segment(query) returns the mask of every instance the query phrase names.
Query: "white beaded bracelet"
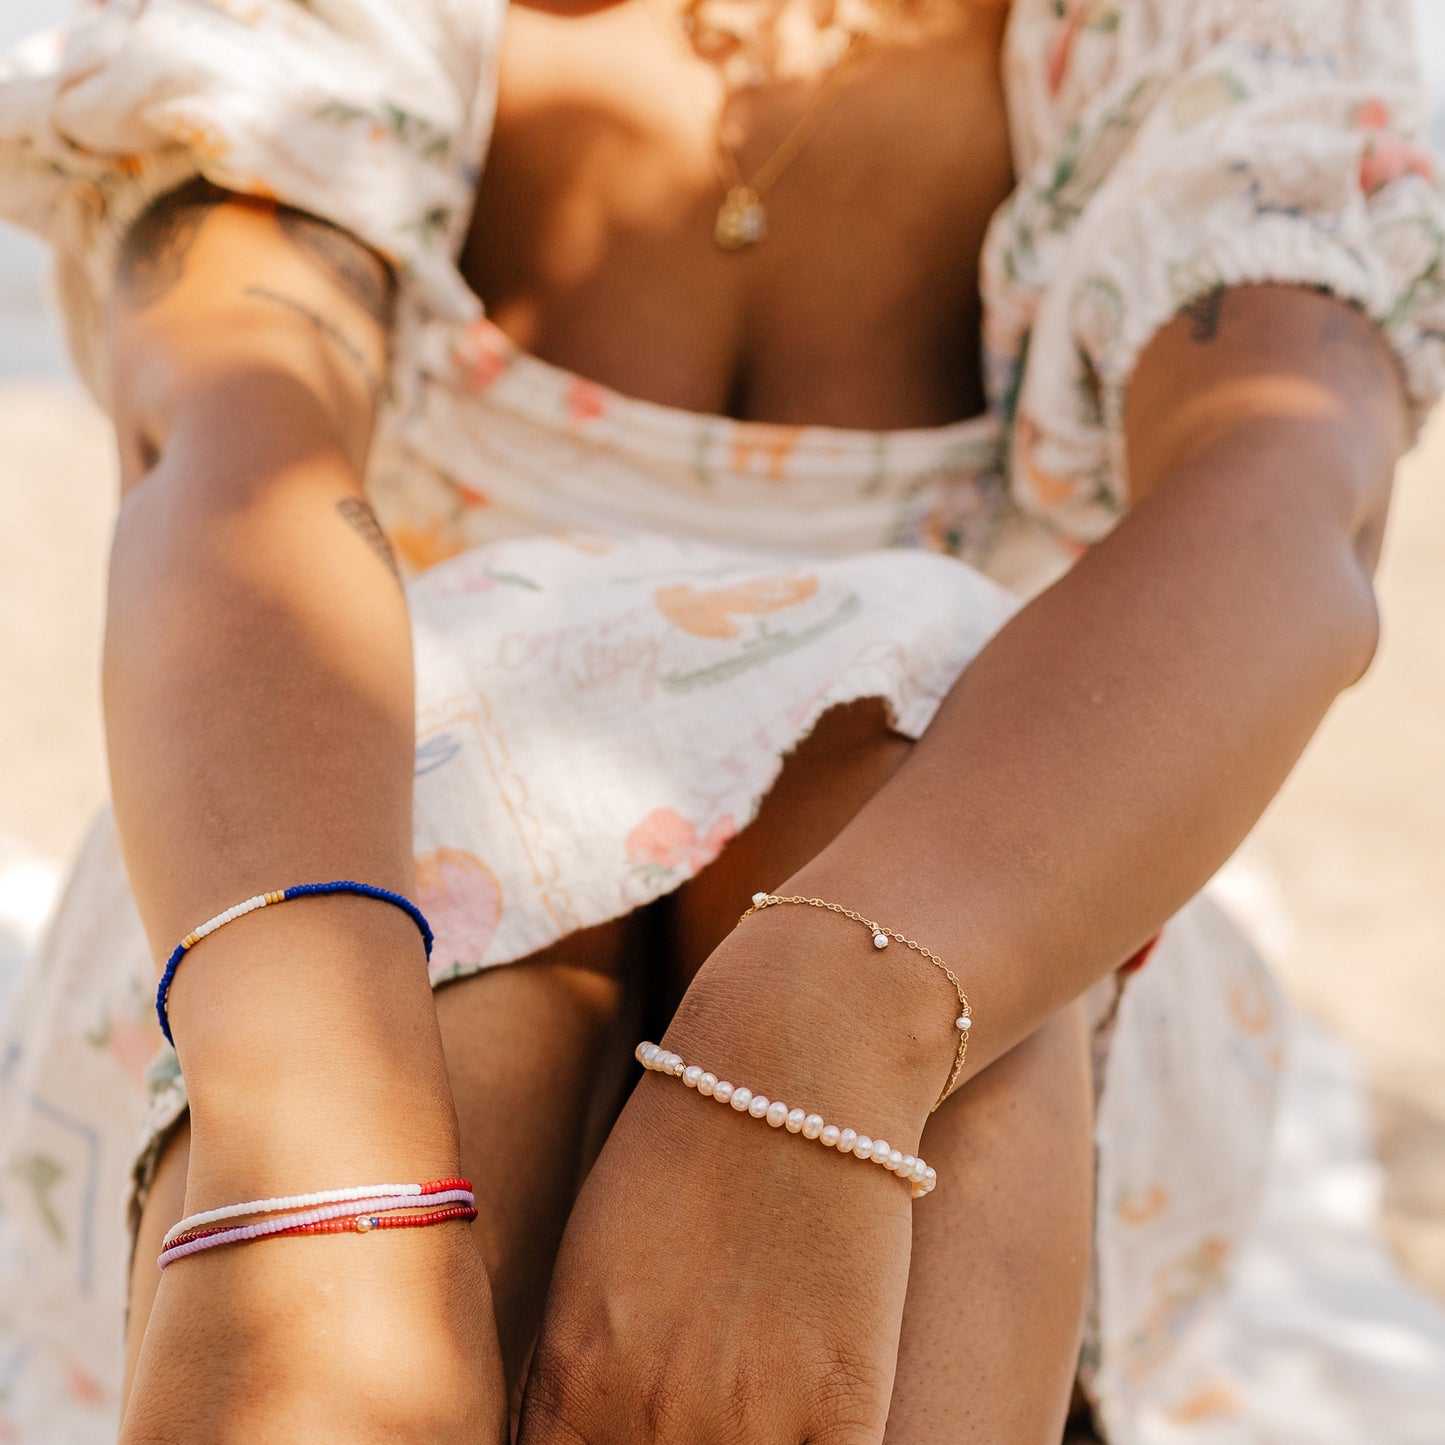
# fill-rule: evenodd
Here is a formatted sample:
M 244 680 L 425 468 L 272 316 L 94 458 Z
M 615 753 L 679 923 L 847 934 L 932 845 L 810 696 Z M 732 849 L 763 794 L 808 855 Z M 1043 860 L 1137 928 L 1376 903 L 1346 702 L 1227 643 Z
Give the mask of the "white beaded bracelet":
M 420 1204 L 428 1202 L 426 1196 L 438 1187 L 466 1183 L 457 1179 L 449 1178 L 429 1183 L 384 1183 L 260 1199 L 218 1207 L 184 1217 L 166 1232 L 162 1242 L 164 1248 L 177 1237 L 196 1229 L 247 1216 L 311 1209 L 320 1206 L 390 1197 L 417 1196 Z
M 635 1057 L 649 1071 L 680 1078 L 687 1087 L 754 1118 L 765 1119 L 769 1125 L 876 1164 L 909 1181 L 914 1200 L 929 1194 L 937 1184 L 936 1171 L 922 1160 L 856 1131 L 826 1123 L 820 1115 L 792 1107 L 742 1086 L 736 1086 L 696 1064 L 688 1064 L 678 1055 L 663 1049 L 657 1044 L 644 1041 L 635 1049 Z

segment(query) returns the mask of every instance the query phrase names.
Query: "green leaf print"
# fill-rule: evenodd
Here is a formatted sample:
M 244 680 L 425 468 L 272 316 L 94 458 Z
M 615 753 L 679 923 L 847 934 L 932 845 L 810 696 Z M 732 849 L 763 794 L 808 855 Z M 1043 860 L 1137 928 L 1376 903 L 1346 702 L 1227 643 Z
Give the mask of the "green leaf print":
M 729 680 L 752 668 L 797 650 L 856 616 L 861 611 L 861 601 L 857 593 L 848 593 L 832 614 L 803 629 L 773 631 L 762 623 L 755 635 L 745 643 L 741 652 L 721 662 L 689 672 L 673 671 L 663 676 L 662 684 L 670 692 L 682 693 Z

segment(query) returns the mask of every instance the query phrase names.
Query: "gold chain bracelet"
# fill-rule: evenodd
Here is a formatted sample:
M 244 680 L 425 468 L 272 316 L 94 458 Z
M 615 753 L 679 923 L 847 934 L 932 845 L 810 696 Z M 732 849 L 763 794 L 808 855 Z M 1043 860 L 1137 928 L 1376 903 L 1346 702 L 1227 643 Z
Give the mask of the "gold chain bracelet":
M 930 1112 L 936 1110 L 954 1091 L 965 1063 L 972 1022 L 971 1006 L 959 978 L 943 960 L 922 944 L 841 905 L 817 898 L 779 895 L 761 892 L 753 894 L 751 905 L 740 915 L 739 924 L 755 913 L 773 906 L 784 904 L 804 905 L 829 911 L 866 926 L 872 935 L 875 948 L 883 950 L 894 940 L 923 957 L 946 977 L 956 993 L 960 1010 L 955 1020 L 958 1040 L 954 1062 L 946 1084 Z

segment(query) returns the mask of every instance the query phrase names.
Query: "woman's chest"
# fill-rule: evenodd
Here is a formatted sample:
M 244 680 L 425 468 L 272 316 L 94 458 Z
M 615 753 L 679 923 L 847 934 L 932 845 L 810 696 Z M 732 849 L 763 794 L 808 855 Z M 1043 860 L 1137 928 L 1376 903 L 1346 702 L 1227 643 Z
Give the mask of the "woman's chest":
M 1013 185 L 999 63 L 1004 7 L 965 0 L 912 0 L 832 65 L 813 65 L 815 33 L 779 50 L 762 83 L 729 87 L 668 0 L 627 0 L 586 10 L 513 4 L 503 48 L 496 124 L 463 267 L 496 322 L 525 349 L 622 392 L 698 412 L 881 429 L 938 424 L 979 410 L 977 265 L 986 222 Z M 766 237 L 730 251 L 717 241 L 718 212 L 728 189 L 741 184 L 758 190 Z M 739 0 L 744 23 L 767 0 Z M 796 8 L 783 14 L 799 34 Z

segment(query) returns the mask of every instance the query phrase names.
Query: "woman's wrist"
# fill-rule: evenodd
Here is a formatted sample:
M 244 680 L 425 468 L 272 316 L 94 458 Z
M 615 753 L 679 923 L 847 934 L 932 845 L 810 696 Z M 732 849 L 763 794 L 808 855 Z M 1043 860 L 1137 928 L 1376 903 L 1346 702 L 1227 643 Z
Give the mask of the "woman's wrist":
M 713 953 L 693 983 L 663 1041 L 666 1047 L 743 1086 L 870 1133 L 914 1153 L 925 1121 L 952 1069 L 957 1043 L 957 1000 L 948 982 L 929 962 L 902 947 L 878 951 L 861 925 L 824 910 L 801 907 L 770 907 L 745 920 Z
M 416 928 L 403 913 L 370 901 L 317 899 L 260 911 L 216 932 L 188 955 L 172 990 L 171 1017 L 191 1107 L 190 1202 L 205 1208 L 240 1190 L 242 1197 L 455 1174 L 458 1162 L 457 1126 L 422 946 Z

